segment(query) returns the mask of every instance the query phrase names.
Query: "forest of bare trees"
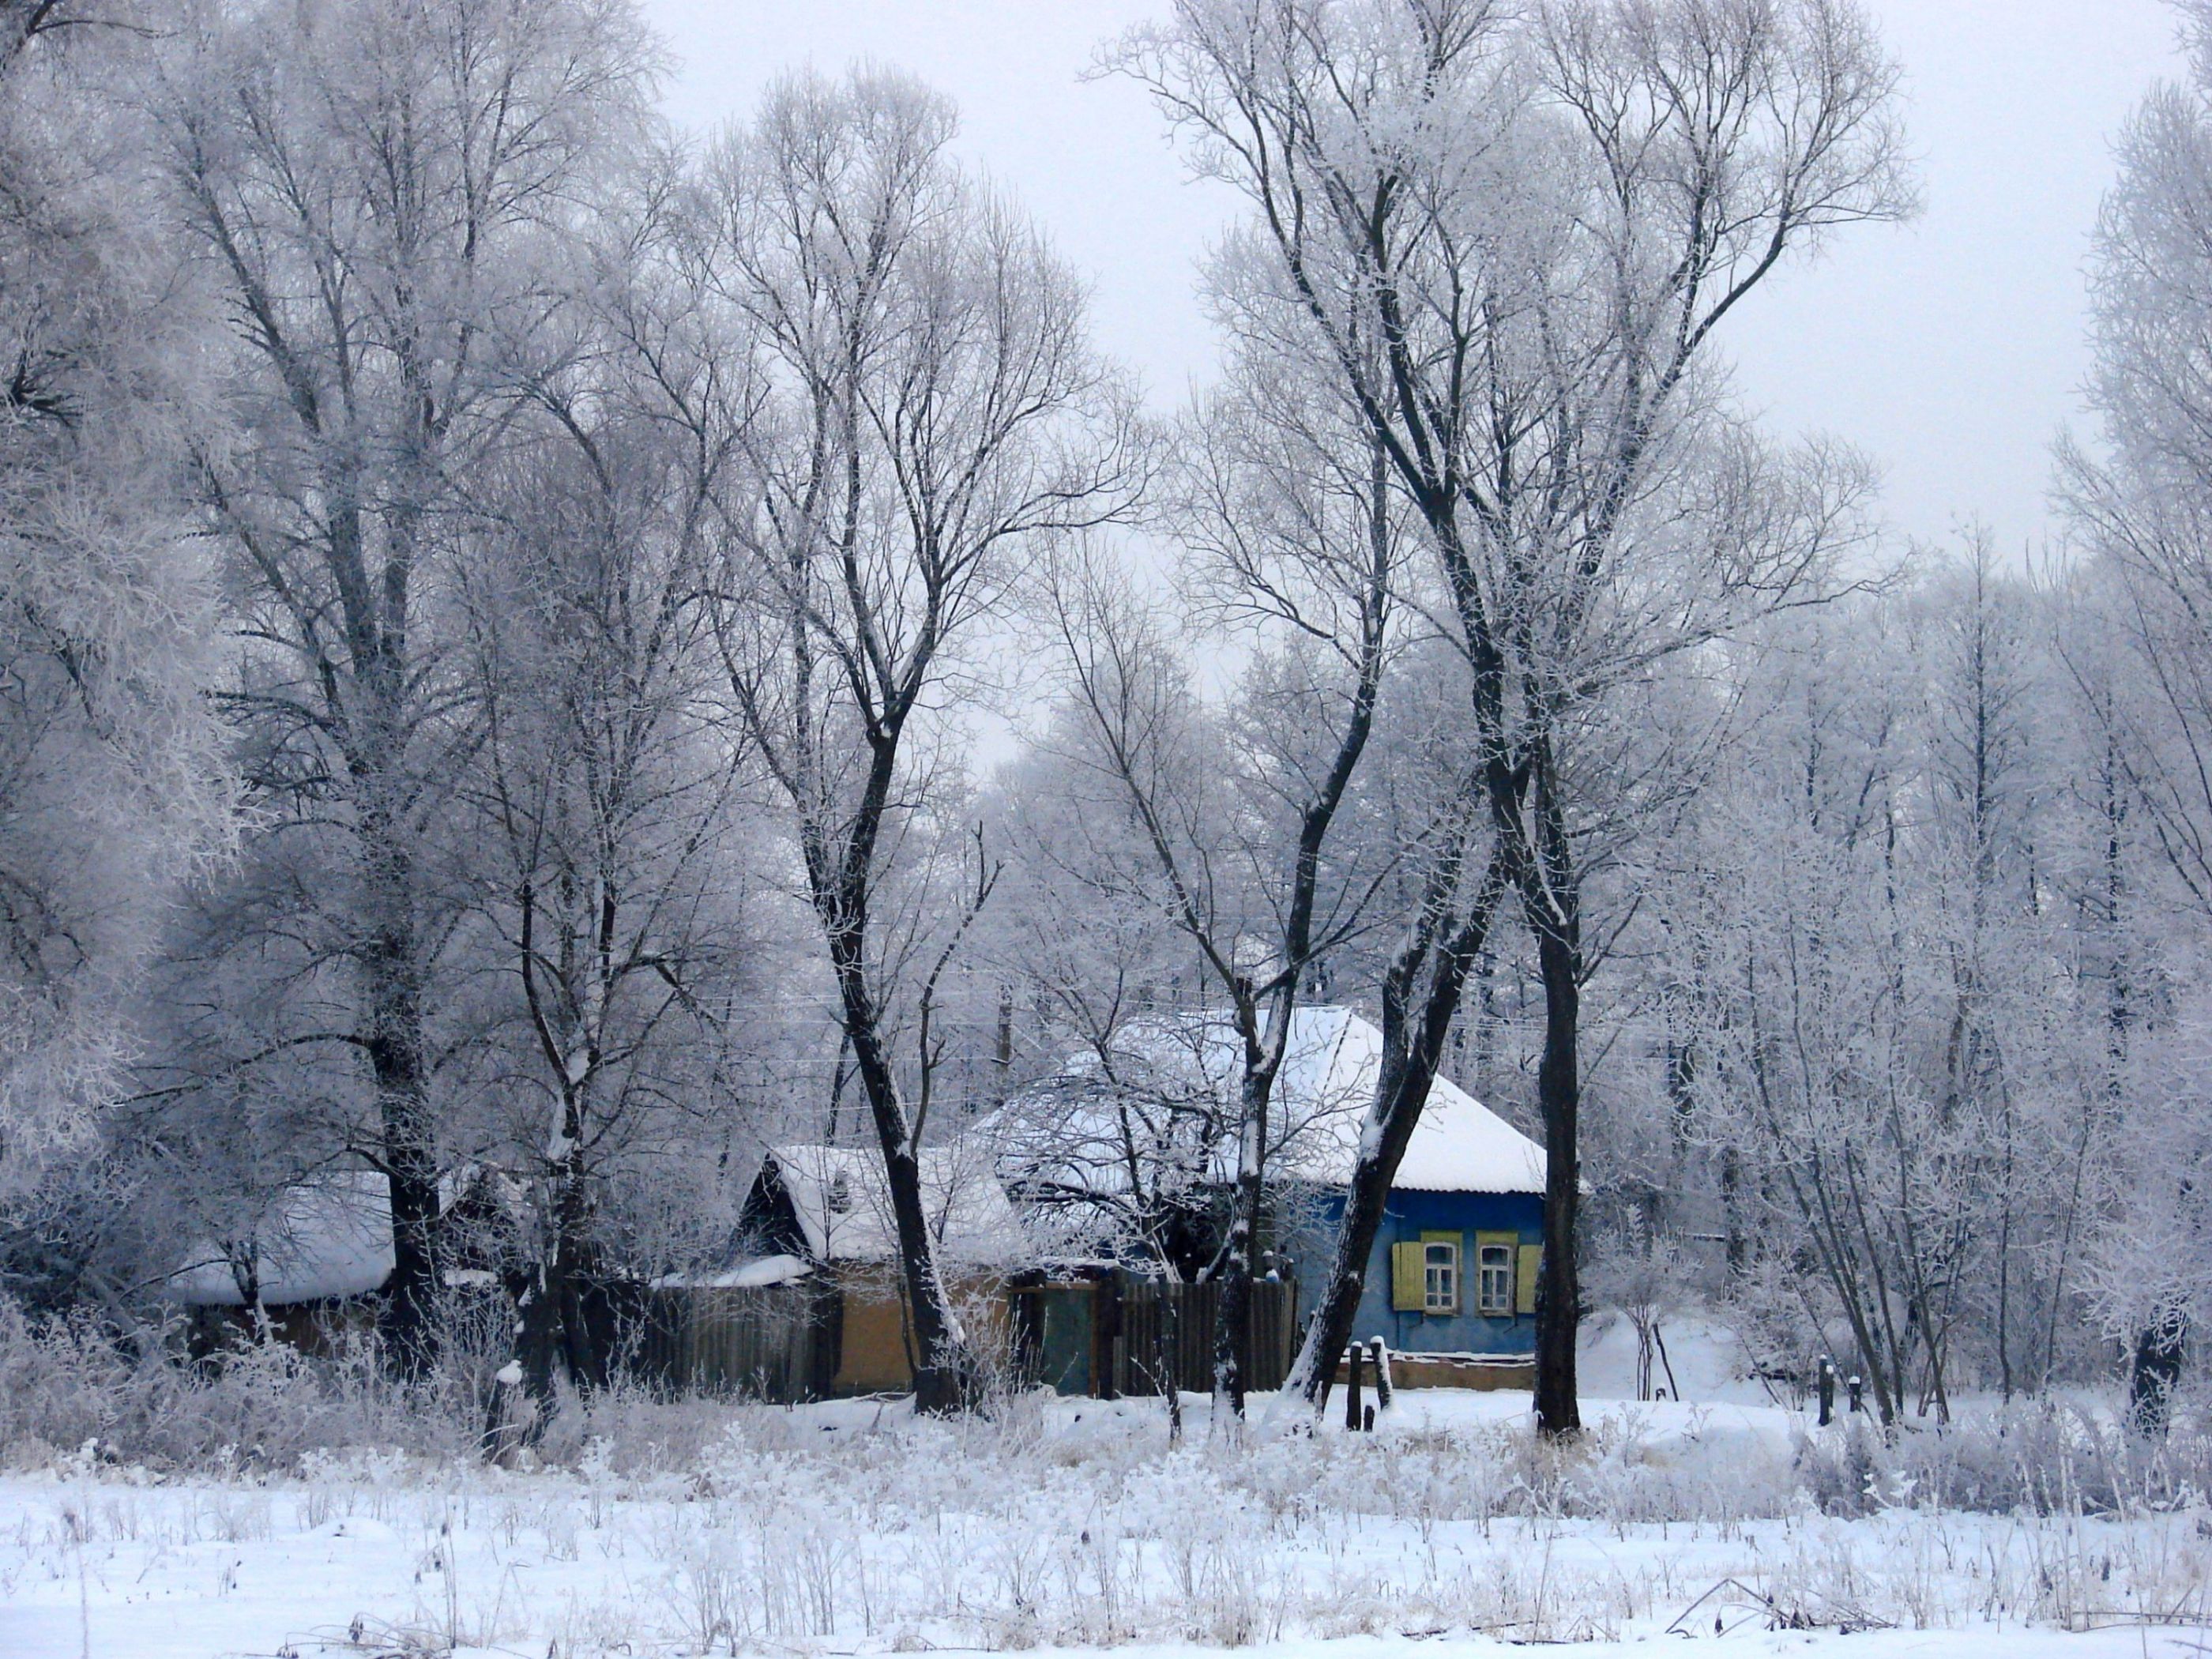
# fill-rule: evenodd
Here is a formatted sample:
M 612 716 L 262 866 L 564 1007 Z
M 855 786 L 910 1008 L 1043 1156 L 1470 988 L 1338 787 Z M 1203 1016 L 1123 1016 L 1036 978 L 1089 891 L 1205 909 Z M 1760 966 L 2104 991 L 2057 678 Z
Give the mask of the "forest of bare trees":
M 260 1248 L 300 1183 L 346 1172 L 387 1194 L 392 1270 L 375 1316 L 382 1362 L 404 1379 L 443 1363 L 452 1194 L 504 1194 L 517 1373 L 534 1395 L 605 1386 L 617 1367 L 592 1295 L 720 1263 L 763 1148 L 798 1141 L 865 1148 L 883 1170 L 925 1410 L 986 1405 L 989 1359 L 946 1285 L 920 1173 L 930 1148 L 999 1133 L 1036 1158 L 1118 1157 L 1111 1135 L 1008 1107 L 1029 1083 L 1188 1012 L 1230 1034 L 1233 1077 L 1139 1126 L 1228 1178 L 1117 1188 L 1121 1258 L 1218 1282 L 1217 1400 L 1245 1412 L 1244 1308 L 1274 1249 L 1281 1074 L 1296 1009 L 1348 1005 L 1383 1034 L 1340 1236 L 1285 1399 L 1317 1407 L 1348 1340 L 1392 1176 L 1439 1077 L 1486 1101 L 1548 1151 L 1534 1407 L 1549 1434 L 1578 1430 L 1577 1328 L 1594 1308 L 1707 1311 L 1778 1374 L 1832 1353 L 1885 1419 L 1948 1418 L 1954 1398 L 2126 1378 L 2137 1425 L 2160 1427 L 2212 1301 L 2212 4 L 2181 3 L 2192 78 L 2145 92 L 2091 241 L 2090 415 L 2049 457 L 2056 545 L 1887 520 L 1876 468 L 1842 443 L 1766 430 L 1735 392 L 1728 350 L 1746 298 L 1919 203 L 1896 64 L 1854 0 L 1178 0 L 1097 60 L 1147 94 L 1177 155 L 1236 208 L 1197 284 L 1220 342 L 1219 377 L 1167 413 L 1093 339 L 1085 280 L 1011 192 L 963 157 L 950 102 L 896 69 L 793 72 L 723 131 L 687 136 L 656 112 L 662 50 L 626 0 L 0 0 L 0 1298 L 149 1344 L 184 1242 L 213 1240 L 250 1310 Z

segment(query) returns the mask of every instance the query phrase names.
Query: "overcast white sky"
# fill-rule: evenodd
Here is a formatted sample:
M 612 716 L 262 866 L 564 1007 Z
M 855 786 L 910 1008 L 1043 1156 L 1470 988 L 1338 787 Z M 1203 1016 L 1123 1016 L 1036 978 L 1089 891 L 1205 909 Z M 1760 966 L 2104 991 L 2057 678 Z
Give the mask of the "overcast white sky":
M 1859 231 L 1818 265 L 1783 272 L 1739 320 L 1729 342 L 1744 393 L 1779 432 L 1826 431 L 1862 447 L 1884 470 L 1887 518 L 1900 534 L 1939 540 L 1966 519 L 1984 520 L 2014 551 L 2039 544 L 2051 531 L 2044 495 L 2051 435 L 2079 410 L 2086 240 L 2112 171 L 2111 139 L 2151 81 L 2179 71 L 2172 15 L 2161 0 L 1869 0 L 1907 79 L 1911 142 L 1923 161 L 1927 211 L 1912 226 Z M 1080 81 L 1097 42 L 1165 9 L 1150 0 L 646 0 L 646 12 L 679 57 L 668 108 L 685 125 L 705 129 L 745 114 L 775 74 L 806 61 L 829 70 L 866 57 L 909 68 L 957 100 L 963 116 L 962 149 L 1013 190 L 1095 285 L 1097 329 L 1103 346 L 1135 367 L 1163 407 L 1210 374 L 1213 348 L 1193 296 L 1194 265 L 1231 206 L 1219 193 L 1187 183 L 1148 102 L 1127 83 Z

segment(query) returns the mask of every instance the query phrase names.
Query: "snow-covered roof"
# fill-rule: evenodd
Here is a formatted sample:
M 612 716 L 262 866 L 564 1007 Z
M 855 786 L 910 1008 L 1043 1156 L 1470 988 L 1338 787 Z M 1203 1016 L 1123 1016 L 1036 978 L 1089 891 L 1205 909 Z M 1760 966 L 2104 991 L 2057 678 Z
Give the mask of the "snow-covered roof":
M 725 1271 L 709 1274 L 668 1274 L 653 1279 L 652 1288 L 658 1290 L 758 1288 L 796 1282 L 808 1278 L 813 1270 L 805 1261 L 785 1253 L 748 1261 Z
M 366 1294 L 383 1287 L 394 1268 L 388 1177 L 373 1170 L 340 1170 L 323 1174 L 283 1188 L 267 1214 L 249 1228 L 261 1300 L 269 1307 Z M 197 1239 L 167 1281 L 168 1292 L 189 1305 L 237 1306 L 242 1300 L 225 1249 L 216 1237 Z M 511 1226 L 528 1224 L 527 1194 L 518 1181 L 490 1166 L 471 1163 L 449 1170 L 438 1182 L 441 1213 L 450 1218 L 463 1200 L 474 1194 Z M 480 1287 L 498 1283 L 496 1275 L 481 1267 L 448 1267 L 443 1276 L 448 1288 Z
M 254 1230 L 254 1259 L 262 1302 L 271 1306 L 365 1294 L 383 1286 L 394 1267 L 387 1179 L 377 1171 L 335 1172 L 284 1189 L 268 1219 Z M 168 1279 L 170 1291 L 189 1305 L 237 1306 L 244 1301 L 222 1245 L 204 1238 L 185 1253 L 185 1265 Z
M 1013 1103 L 996 1127 L 1012 1173 L 1099 1195 L 1127 1190 L 1132 1156 L 1143 1162 L 1152 1182 L 1178 1164 L 1188 1179 L 1222 1182 L 1233 1179 L 1237 1151 L 1233 1128 L 1242 1042 L 1224 1014 L 1158 1015 L 1133 1024 L 1111 1045 L 1111 1063 L 1091 1053 L 1072 1057 L 1060 1076 Z M 1382 1068 L 1382 1035 L 1370 1021 L 1341 1006 L 1298 1008 L 1271 1098 L 1268 1163 L 1277 1177 L 1340 1187 L 1352 1177 L 1361 1128 Z M 1546 1170 L 1544 1150 L 1447 1079 L 1438 1076 L 1400 1165 L 1395 1188 L 1440 1192 L 1542 1193 Z
M 1409 1140 L 1393 1188 L 1419 1191 L 1542 1194 L 1547 1184 L 1546 1151 L 1448 1079 L 1437 1076 Z M 1321 1127 L 1327 1137 L 1327 1152 L 1316 1152 L 1312 1168 L 1332 1184 L 1348 1183 L 1355 1164 L 1359 1129 L 1382 1065 L 1382 1035 L 1373 1024 L 1342 1007 L 1300 1010 L 1318 1025 L 1334 1029 L 1334 1038 L 1326 1042 L 1328 1087 L 1335 1091 L 1357 1080 L 1357 1103 L 1352 1113 L 1331 1115 Z
M 896 1259 L 899 1252 L 881 1155 L 875 1148 L 792 1146 L 770 1149 L 767 1158 L 789 1198 L 810 1255 L 817 1261 L 872 1261 Z M 959 1145 L 924 1148 L 916 1158 L 925 1212 L 942 1261 L 957 1265 L 1004 1266 L 1022 1259 L 1025 1243 L 1019 1219 L 981 1147 Z

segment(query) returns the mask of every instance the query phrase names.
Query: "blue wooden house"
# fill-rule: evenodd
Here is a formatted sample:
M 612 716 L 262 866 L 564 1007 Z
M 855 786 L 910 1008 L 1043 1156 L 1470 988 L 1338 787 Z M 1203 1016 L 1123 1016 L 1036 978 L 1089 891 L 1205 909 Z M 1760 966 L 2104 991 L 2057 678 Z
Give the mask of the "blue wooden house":
M 1398 1353 L 1525 1361 L 1534 1350 L 1534 1304 L 1543 1243 L 1544 1150 L 1447 1079 L 1438 1077 L 1401 1162 L 1368 1266 L 1366 1288 L 1354 1328 L 1358 1339 L 1380 1335 Z M 1363 1115 L 1382 1066 L 1382 1035 L 1370 1023 L 1346 1009 L 1303 1009 L 1292 1046 L 1304 1056 L 1296 1072 L 1285 1068 L 1293 1111 L 1298 1097 L 1356 1100 Z M 1297 1177 L 1321 1187 L 1320 1203 L 1331 1232 L 1342 1214 L 1359 1115 L 1336 1117 L 1297 1164 Z M 1303 1307 L 1315 1306 L 1329 1262 L 1323 1255 L 1295 1262 Z
M 1060 1206 L 1074 1218 L 1070 1235 L 1097 1255 L 1114 1255 L 1134 1218 L 1182 1207 L 1196 1218 L 1218 1211 L 1234 1176 L 1235 1136 L 1224 1103 L 1234 1099 L 1237 1043 L 1219 1015 L 1161 1014 L 1133 1025 L 1108 1055 L 1073 1057 L 1064 1072 L 1015 1103 L 996 1130 L 1010 1150 L 1000 1167 L 1018 1200 Z M 1397 1353 L 1522 1362 L 1533 1355 L 1546 1169 L 1544 1150 L 1446 1079 L 1438 1078 L 1401 1164 L 1371 1259 L 1354 1334 L 1382 1337 Z M 1343 1006 L 1298 1009 L 1270 1109 L 1269 1182 L 1285 1223 L 1275 1240 L 1297 1285 L 1300 1317 L 1315 1307 L 1334 1248 L 1362 1122 L 1381 1070 L 1382 1037 L 1372 1023 Z M 1211 1254 L 1200 1227 L 1188 1252 L 1195 1261 Z

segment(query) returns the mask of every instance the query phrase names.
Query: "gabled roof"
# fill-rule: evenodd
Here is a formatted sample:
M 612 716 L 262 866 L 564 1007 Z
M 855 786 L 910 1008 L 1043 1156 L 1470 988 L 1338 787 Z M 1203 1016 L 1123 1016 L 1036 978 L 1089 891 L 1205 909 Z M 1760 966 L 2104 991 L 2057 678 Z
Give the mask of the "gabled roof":
M 1417 1191 L 1542 1194 L 1546 1187 L 1547 1161 L 1545 1149 L 1441 1074 L 1435 1080 L 1393 1182 L 1394 1188 Z M 1360 1127 L 1382 1067 L 1382 1038 L 1376 1025 L 1344 1008 L 1300 1010 L 1321 1026 L 1334 1027 L 1334 1037 L 1322 1047 L 1328 1056 L 1326 1087 L 1334 1092 L 1356 1085 L 1357 1103 L 1351 1114 L 1332 1115 L 1326 1124 L 1328 1148 L 1313 1158 L 1314 1172 L 1334 1185 L 1349 1182 L 1356 1161 Z
M 676 1273 L 660 1276 L 651 1281 L 651 1287 L 657 1290 L 750 1289 L 795 1283 L 807 1279 L 814 1270 L 809 1262 L 789 1254 L 776 1254 L 743 1261 L 720 1272 L 710 1273 Z
M 1091 1053 L 1072 1057 L 1061 1074 L 1014 1102 L 998 1126 L 1009 1166 L 1027 1180 L 1100 1195 L 1127 1191 L 1132 1146 L 1152 1180 L 1170 1187 L 1178 1171 L 1189 1181 L 1224 1183 L 1234 1178 L 1237 1150 L 1233 1132 L 1242 1044 L 1227 1017 L 1218 1012 L 1156 1015 L 1130 1025 L 1112 1047 L 1111 1065 Z M 1297 1008 L 1271 1100 L 1268 1161 L 1276 1177 L 1334 1187 L 1348 1182 L 1355 1165 L 1358 1139 L 1382 1069 L 1382 1035 L 1370 1022 L 1343 1006 Z M 1438 1077 L 1394 1181 L 1395 1188 L 1440 1192 L 1542 1193 L 1546 1170 L 1544 1150 L 1451 1082 Z
M 881 1154 L 875 1148 L 789 1146 L 770 1149 L 763 1164 L 762 1181 L 776 1180 L 788 1200 L 809 1256 L 818 1261 L 877 1261 L 897 1259 L 898 1248 Z M 1022 1259 L 1025 1243 L 1018 1218 L 981 1151 L 956 1146 L 924 1148 L 916 1158 L 926 1216 L 943 1261 L 964 1266 L 1004 1266 Z

